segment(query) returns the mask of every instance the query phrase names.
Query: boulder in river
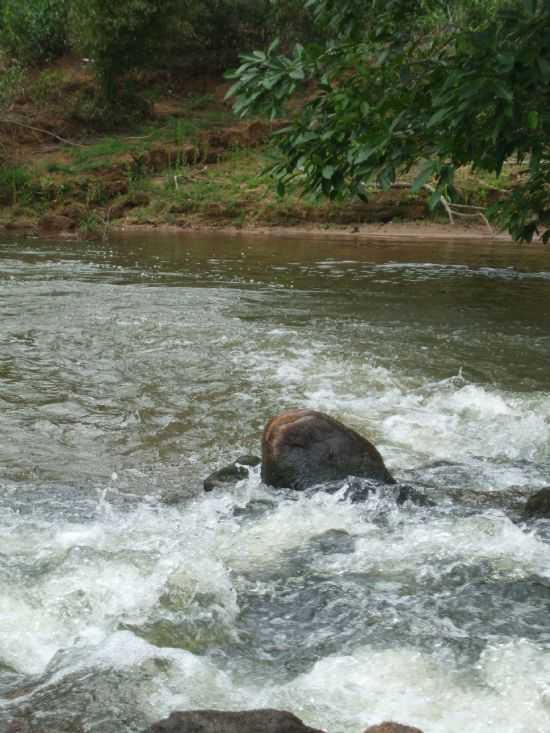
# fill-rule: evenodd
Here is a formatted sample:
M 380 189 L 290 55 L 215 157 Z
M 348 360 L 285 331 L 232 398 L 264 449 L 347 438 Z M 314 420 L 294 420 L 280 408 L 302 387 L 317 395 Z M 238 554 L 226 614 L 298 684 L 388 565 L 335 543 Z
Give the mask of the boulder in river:
M 303 724 L 301 720 L 289 712 L 269 709 L 238 712 L 230 712 L 209 710 L 174 712 L 166 719 L 152 725 L 150 733 L 322 733 Z
M 265 483 L 276 488 L 290 488 L 300 490 L 325 482 L 339 480 L 351 475 L 371 479 L 385 483 L 395 483 L 380 454 L 373 444 L 358 433 L 326 414 L 312 410 L 303 409 L 287 411 L 271 419 L 264 430 L 262 442 L 262 478 Z
M 550 486 L 542 489 L 537 492 L 528 499 L 525 508 L 525 514 L 531 517 L 550 517 Z
M 421 729 L 388 721 L 377 725 L 369 727 L 364 733 L 422 733 Z
M 252 455 L 243 455 L 238 458 L 232 463 L 214 472 L 204 480 L 203 486 L 205 491 L 210 491 L 216 488 L 223 488 L 226 484 L 235 483 L 240 480 L 246 479 L 249 475 L 249 469 L 260 464 L 261 460 L 257 457 Z

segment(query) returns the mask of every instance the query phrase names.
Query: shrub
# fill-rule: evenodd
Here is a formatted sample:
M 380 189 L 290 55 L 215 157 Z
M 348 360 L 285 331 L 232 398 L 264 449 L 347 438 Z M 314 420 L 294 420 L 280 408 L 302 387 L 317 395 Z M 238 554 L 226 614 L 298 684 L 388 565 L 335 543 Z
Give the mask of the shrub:
M 31 181 L 29 173 L 24 169 L 20 167 L 7 164 L 0 164 L 0 204 L 5 205 L 14 205 L 27 197 L 31 191 Z
M 0 41 L 4 48 L 22 62 L 26 64 L 36 64 L 56 58 L 66 50 L 67 44 L 67 21 L 69 0 L 4 0 L 0 6 L 0 22 L 1 36 Z
M 16 63 L 5 62 L 7 63 L 0 63 L 0 111 L 6 109 L 11 103 L 21 92 L 25 77 L 24 73 L 20 65 Z
M 76 44 L 93 59 L 97 77 L 105 100 L 112 101 L 116 98 L 119 79 L 130 70 L 150 65 L 157 55 L 165 39 L 175 0 L 120 0 L 114 4 L 111 0 L 73 0 L 71 7 L 71 26 Z

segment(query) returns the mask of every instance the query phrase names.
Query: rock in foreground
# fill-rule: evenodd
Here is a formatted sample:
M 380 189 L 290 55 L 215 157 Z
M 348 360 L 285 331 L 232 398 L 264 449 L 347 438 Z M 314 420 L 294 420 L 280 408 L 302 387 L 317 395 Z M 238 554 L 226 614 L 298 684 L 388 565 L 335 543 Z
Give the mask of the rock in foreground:
M 525 506 L 525 513 L 531 517 L 550 517 L 550 487 L 545 487 L 530 497 Z
M 382 724 L 370 727 L 364 733 L 422 733 L 422 731 L 416 727 L 412 727 L 393 722 L 383 722 Z
M 272 418 L 265 428 L 262 441 L 262 481 L 276 488 L 289 488 L 301 490 L 323 482 L 338 480 L 351 475 L 371 479 L 385 483 L 394 483 L 394 479 L 386 468 L 382 457 L 373 444 L 353 430 L 327 415 L 311 410 L 291 410 Z
M 269 709 L 238 712 L 230 712 L 206 710 L 196 711 L 174 712 L 166 719 L 154 724 L 151 728 L 151 733 L 323 733 L 304 725 L 299 718 L 288 712 Z
M 204 480 L 203 487 L 205 491 L 211 491 L 217 488 L 223 488 L 228 484 L 235 483 L 248 477 L 250 472 L 250 468 L 257 466 L 261 462 L 259 458 L 251 455 L 239 456 L 236 461 L 220 469 L 213 473 Z

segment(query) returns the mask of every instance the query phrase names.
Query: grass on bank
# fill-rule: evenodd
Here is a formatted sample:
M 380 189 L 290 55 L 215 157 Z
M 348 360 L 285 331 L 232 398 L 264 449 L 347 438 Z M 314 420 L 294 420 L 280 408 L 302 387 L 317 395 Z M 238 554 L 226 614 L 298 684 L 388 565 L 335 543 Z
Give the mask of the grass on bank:
M 265 172 L 274 160 L 268 144 L 258 145 L 258 140 L 247 142 L 246 135 L 227 136 L 227 131 L 238 130 L 239 124 L 222 100 L 224 94 L 208 92 L 165 96 L 162 89 L 152 88 L 148 96 L 156 105 L 156 117 L 114 134 L 85 134 L 78 146 L 51 144 L 21 146 L 21 155 L 14 161 L 0 163 L 0 224 L 32 228 L 43 222 L 56 228 L 80 229 L 86 235 L 121 223 L 157 225 L 168 224 L 185 227 L 204 226 L 289 226 L 306 223 L 329 228 L 335 225 L 358 225 L 365 222 L 406 221 L 429 218 L 446 221 L 444 211 L 428 212 L 425 195 L 413 195 L 406 190 L 373 193 L 370 202 L 321 202 L 302 197 L 298 190 L 281 199 L 276 193 L 273 182 Z M 68 94 L 76 84 L 80 93 L 87 90 L 84 82 L 69 69 L 45 70 L 23 85 L 23 109 L 33 110 L 41 105 L 54 120 L 65 110 L 63 84 Z M 484 206 L 512 185 L 517 171 L 511 166 L 499 180 L 460 170 L 457 182 L 464 202 Z M 219 149 L 220 137 L 225 137 L 224 149 Z

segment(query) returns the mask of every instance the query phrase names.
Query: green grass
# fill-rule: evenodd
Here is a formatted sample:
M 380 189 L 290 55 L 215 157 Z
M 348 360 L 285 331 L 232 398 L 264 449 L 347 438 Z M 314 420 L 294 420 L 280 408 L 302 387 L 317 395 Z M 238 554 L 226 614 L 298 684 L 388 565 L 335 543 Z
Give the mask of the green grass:
M 0 168 L 0 194 L 6 205 L 23 204 L 34 209 L 38 216 L 48 206 L 58 210 L 77 201 L 84 209 L 80 225 L 82 231 L 103 230 L 109 208 L 117 204 L 125 194 L 108 187 L 114 178 L 123 182 L 129 194 L 143 192 L 148 194 L 148 206 L 129 208 L 126 215 L 134 223 L 158 223 L 223 225 L 230 224 L 235 226 L 311 224 L 328 227 L 366 221 L 364 205 L 358 202 L 322 202 L 304 196 L 296 189 L 282 199 L 276 194 L 275 186 L 266 171 L 275 161 L 269 147 L 227 150 L 221 162 L 213 164 L 182 165 L 177 156 L 171 157 L 173 147 L 182 149 L 189 145 L 200 146 L 203 132 L 233 126 L 235 121 L 230 111 L 207 95 L 181 101 L 181 114 L 140 125 L 122 135 L 104 135 L 78 147 L 61 148 L 51 157 L 8 171 Z M 457 174 L 457 184 L 467 202 L 483 205 L 494 188 L 507 188 L 512 184 L 517 168 L 508 166 L 500 179 L 465 170 Z M 161 145 L 168 147 L 168 165 L 164 171 L 152 171 L 148 165 L 147 152 Z M 399 201 L 406 202 L 416 198 L 404 190 Z M 395 218 L 402 217 L 402 207 L 396 207 Z

